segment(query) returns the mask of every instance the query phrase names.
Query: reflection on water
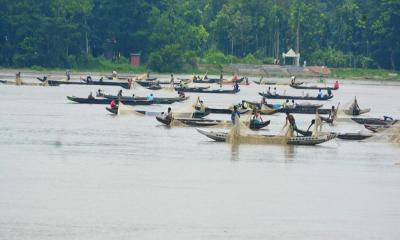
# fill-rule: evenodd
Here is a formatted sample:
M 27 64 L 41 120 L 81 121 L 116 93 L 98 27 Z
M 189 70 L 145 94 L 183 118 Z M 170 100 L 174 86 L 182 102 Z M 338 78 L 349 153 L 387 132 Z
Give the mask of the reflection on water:
M 235 143 L 230 143 L 231 147 L 230 150 L 231 148 L 231 161 L 236 161 L 240 160 L 239 149 L 239 145 L 241 144 Z

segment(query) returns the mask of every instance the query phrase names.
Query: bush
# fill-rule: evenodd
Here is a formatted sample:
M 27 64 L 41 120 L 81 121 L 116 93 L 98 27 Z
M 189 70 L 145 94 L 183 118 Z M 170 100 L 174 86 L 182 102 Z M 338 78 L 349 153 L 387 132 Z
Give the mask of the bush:
M 148 62 L 148 66 L 153 70 L 160 72 L 170 72 L 177 71 L 181 70 L 184 63 L 184 57 L 179 44 L 171 44 L 163 47 L 163 48 L 158 51 L 154 52 L 150 54 Z
M 219 51 L 207 51 L 204 57 L 205 62 L 209 64 L 226 64 L 231 63 L 232 59 L 233 60 L 232 56 L 225 56 L 224 53 L 223 53 Z
M 32 70 L 39 71 L 45 71 L 46 69 L 44 67 L 36 65 L 32 65 L 31 68 Z
M 261 64 L 261 61 L 257 60 L 252 54 L 247 54 L 245 57 L 240 60 L 240 63 L 249 64 Z

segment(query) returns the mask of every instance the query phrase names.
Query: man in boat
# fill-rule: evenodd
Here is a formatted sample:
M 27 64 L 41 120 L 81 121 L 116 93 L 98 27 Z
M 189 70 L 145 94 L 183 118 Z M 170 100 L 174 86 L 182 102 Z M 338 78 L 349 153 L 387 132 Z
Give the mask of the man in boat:
M 219 82 L 221 88 L 222 87 L 223 81 L 223 74 L 221 70 Z
M 283 106 L 283 108 L 288 108 L 289 106 L 289 99 L 285 99 L 287 100 L 282 104 Z
M 122 97 L 122 89 L 118 91 L 117 97 L 120 98 Z
M 322 99 L 324 95 L 323 94 L 322 89 L 319 89 L 319 91 L 317 97 L 318 99 Z
M 297 128 L 294 116 L 288 112 L 286 112 L 286 121 L 284 127 L 286 127 L 289 122 L 290 130 L 289 128 L 290 134 L 290 136 L 293 136 L 293 132 L 297 130 Z
M 268 93 L 270 96 L 271 92 L 271 87 L 269 86 L 267 91 L 267 95 Z
M 337 79 L 334 84 L 334 89 L 339 89 L 339 83 Z
M 259 124 L 263 123 L 263 120 L 260 114 L 260 112 L 255 109 L 253 111 L 253 115 L 251 120 L 251 124 Z
M 21 74 L 21 72 L 18 72 L 16 75 L 16 85 L 22 85 Z
M 103 97 L 104 96 L 101 89 L 98 89 L 96 95 L 98 97 Z
M 240 89 L 239 88 L 239 84 L 237 80 L 234 82 L 234 89 L 235 91 L 239 91 Z
M 171 107 L 168 107 L 167 113 L 165 117 L 167 119 L 172 119 L 173 118 L 172 113 Z
M 178 91 L 178 93 L 179 97 L 184 99 L 186 97 L 184 92 L 180 91 Z
M 295 108 L 296 108 L 296 104 L 294 99 L 292 99 L 292 107 Z
M 332 123 L 336 117 L 337 113 L 337 108 L 336 110 L 335 106 L 332 106 L 331 110 L 328 116 L 328 120 L 329 120 L 328 122 Z
M 68 69 L 67 68 L 66 73 L 67 80 L 70 80 L 71 79 L 70 74 L 70 70 Z
M 291 78 L 291 85 L 295 86 L 293 85 L 295 85 L 296 78 L 297 77 L 293 76 Z
M 173 89 L 174 86 L 174 76 L 175 75 L 171 74 L 170 84 Z
M 154 101 L 154 97 L 152 93 L 147 97 L 147 101 Z
M 202 100 L 201 101 L 200 99 L 198 108 L 200 112 L 204 113 L 206 110 L 206 108 Z
M 115 99 L 113 99 L 110 104 L 110 108 L 113 109 L 117 108 L 118 107 L 117 102 Z
M 327 95 L 328 97 L 332 96 L 332 91 L 329 87 L 327 90 Z
M 265 96 L 262 96 L 261 103 L 260 101 L 261 107 L 263 105 L 267 105 L 267 101 Z
M 236 82 L 238 79 L 237 75 L 235 72 L 232 77 L 232 82 Z
M 112 71 L 112 77 L 113 79 L 117 79 L 117 73 L 114 69 L 114 71 Z
M 275 90 L 277 90 L 275 86 L 274 89 L 273 95 L 277 95 L 277 91 Z
M 91 83 L 92 82 L 92 78 L 90 74 L 88 74 L 87 78 L 86 76 L 86 81 L 87 83 Z
M 248 85 L 249 85 L 249 81 L 247 77 L 245 77 L 245 84 Z
M 90 100 L 96 99 L 95 98 L 92 93 L 91 91 L 88 97 L 89 101 Z
M 355 96 L 354 102 L 352 106 L 352 112 L 354 116 L 359 115 L 361 110 L 358 104 L 356 97 Z
M 235 121 L 235 117 L 238 116 L 236 117 L 240 118 L 240 112 L 239 112 L 237 107 L 236 104 L 233 108 L 233 110 L 231 114 L 231 120 L 234 125 Z

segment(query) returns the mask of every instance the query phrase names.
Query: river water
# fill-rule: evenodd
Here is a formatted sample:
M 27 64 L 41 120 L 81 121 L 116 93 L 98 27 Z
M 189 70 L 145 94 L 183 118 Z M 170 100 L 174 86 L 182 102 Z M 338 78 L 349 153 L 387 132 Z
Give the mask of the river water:
M 378 138 L 365 141 L 353 141 L 335 140 L 318 146 L 234 145 L 213 142 L 189 127 L 166 128 L 153 118 L 134 115 L 110 116 L 102 105 L 81 105 L 68 102 L 66 95 L 85 96 L 97 90 L 96 86 L 22 87 L 0 85 L 0 239 L 297 239 L 400 239 L 400 146 Z M 400 119 L 400 105 L 397 100 L 400 86 L 350 83 L 342 82 L 340 90 L 334 92 L 334 100 L 326 103 L 324 107 L 346 103 L 356 96 L 361 107 L 373 109 L 367 116 L 378 117 L 386 114 Z M 241 93 L 234 95 L 200 95 L 207 105 L 215 107 L 226 107 L 243 99 L 260 101 L 257 91 L 265 91 L 266 87 L 253 84 L 242 88 Z M 363 126 L 343 119 L 335 127 L 323 126 L 326 131 L 354 132 L 363 130 Z M 263 116 L 272 120 L 265 133 L 278 133 L 284 123 L 285 115 Z M 299 127 L 306 128 L 313 116 L 309 115 L 295 115 Z M 278 85 L 278 92 L 301 95 L 302 91 Z M 163 111 L 165 106 L 137 106 L 136 109 Z M 124 94 L 148 95 L 148 90 L 124 90 Z M 173 96 L 169 91 L 157 91 L 155 96 Z M 229 119 L 228 115 L 211 115 L 207 118 Z M 105 87 L 107 93 L 116 93 L 119 88 Z M 173 109 L 184 107 L 187 103 L 172 104 Z M 197 94 L 190 94 L 192 102 Z

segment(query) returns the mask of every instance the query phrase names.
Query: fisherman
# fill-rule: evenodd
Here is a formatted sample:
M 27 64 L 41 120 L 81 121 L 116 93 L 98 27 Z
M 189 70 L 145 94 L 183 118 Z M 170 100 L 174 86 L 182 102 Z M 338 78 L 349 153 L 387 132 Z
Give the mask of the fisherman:
M 154 101 L 154 97 L 152 93 L 147 97 L 147 101 Z
M 204 77 L 204 80 L 208 79 L 208 74 L 206 73 Z
M 339 89 L 339 83 L 337 79 L 334 84 L 334 89 Z
M 122 97 L 122 90 L 123 89 L 119 90 L 117 96 L 118 98 Z
M 200 100 L 198 109 L 199 109 L 200 112 L 204 113 L 206 110 L 205 106 L 202 100 Z
M 267 95 L 268 93 L 270 96 L 271 92 L 271 87 L 269 86 L 267 91 Z
M 113 109 L 117 107 L 118 107 L 117 103 L 115 99 L 113 99 L 110 104 L 110 107 Z
M 290 135 L 293 135 L 293 132 L 297 130 L 297 128 L 294 116 L 288 112 L 286 112 L 286 122 L 284 126 L 285 128 L 289 122 L 289 124 L 291 133 Z
M 291 78 L 291 85 L 295 85 L 296 78 L 297 77 L 293 76 Z
M 267 103 L 266 97 L 263 95 L 260 103 L 262 105 L 266 105 Z M 261 107 L 262 107 L 262 106 L 261 105 Z
M 112 71 L 112 76 L 113 80 L 115 78 L 117 78 L 117 73 L 114 69 L 114 71 Z
M 258 124 L 263 123 L 263 120 L 261 116 L 260 112 L 254 109 L 253 112 L 252 120 L 251 120 L 253 124 Z
M 296 104 L 294 99 L 292 99 L 292 107 L 295 108 L 296 108 Z
M 171 107 L 168 107 L 167 113 L 165 117 L 167 119 L 172 119 L 173 118 L 172 113 Z
M 273 95 L 277 95 L 277 91 L 275 90 L 277 90 L 275 86 L 274 89 Z
M 329 87 L 327 90 L 327 96 L 330 96 L 328 97 L 332 96 L 332 91 Z
M 185 98 L 186 97 L 184 92 L 180 91 L 178 91 L 178 94 L 180 98 Z
M 16 85 L 21 85 L 22 83 L 21 76 L 21 72 L 18 72 L 16 75 Z
M 221 70 L 219 82 L 220 86 L 220 88 L 222 88 L 223 80 L 223 74 Z
M 90 72 L 86 78 L 86 82 L 88 83 L 92 82 L 92 78 L 90 74 Z
M 361 110 L 358 104 L 356 97 L 355 96 L 354 102 L 352 106 L 352 110 L 353 116 L 359 115 Z
M 97 92 L 96 96 L 99 97 L 103 97 L 103 94 L 101 89 L 98 89 Z
M 247 85 L 251 84 L 249 82 L 249 80 L 246 76 L 245 79 L 245 84 Z
M 239 85 L 238 81 L 235 81 L 234 86 L 234 91 L 238 92 L 240 89 L 239 90 Z
M 70 75 L 70 71 L 68 68 L 66 71 L 67 80 L 70 80 L 71 79 Z
M 96 99 L 95 98 L 92 93 L 91 91 L 88 97 L 89 101 L 90 100 Z
M 333 122 L 336 117 L 337 113 L 337 111 L 334 105 L 333 107 L 332 105 L 331 110 L 328 116 L 328 122 L 331 123 Z
M 319 89 L 319 91 L 317 97 L 318 99 L 322 99 L 324 95 L 323 94 L 322 89 Z
M 175 75 L 171 74 L 170 84 L 173 89 L 174 86 L 174 76 Z
M 150 73 L 151 72 L 147 71 L 147 75 L 146 76 L 148 80 L 150 77 Z
M 238 110 L 237 106 L 235 106 L 234 105 L 233 110 L 231 114 L 231 119 L 232 123 L 236 123 L 235 122 L 236 115 L 239 119 L 240 117 L 240 112 Z
M 235 72 L 232 77 L 232 82 L 236 82 L 238 79 L 237 75 Z
M 283 103 L 283 108 L 288 108 L 289 106 L 289 99 L 285 99 L 287 100 Z

